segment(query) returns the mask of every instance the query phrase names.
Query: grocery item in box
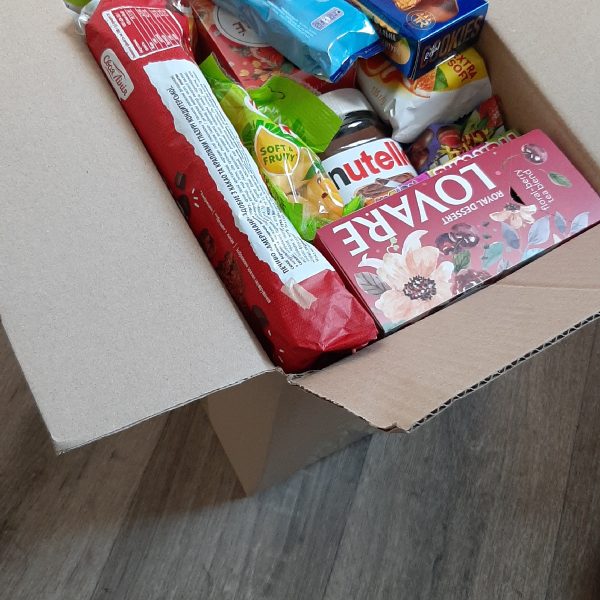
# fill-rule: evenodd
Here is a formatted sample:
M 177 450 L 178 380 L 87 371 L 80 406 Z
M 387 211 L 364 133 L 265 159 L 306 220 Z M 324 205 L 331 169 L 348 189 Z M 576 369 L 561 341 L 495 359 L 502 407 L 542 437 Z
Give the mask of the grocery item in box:
M 474 48 L 470 48 L 458 54 L 417 80 L 409 80 L 383 54 L 358 63 L 358 81 L 363 92 L 383 120 L 393 126 L 393 138 L 402 143 L 411 143 L 432 123 L 451 123 L 474 109 L 481 103 L 492 96 L 492 90 L 484 60 Z
M 339 190 L 346 207 L 346 213 L 374 202 L 375 200 L 392 194 L 399 185 L 415 177 L 416 173 L 400 144 L 390 138 L 388 128 L 381 122 L 364 96 L 357 89 L 341 89 L 321 95 L 320 100 L 328 106 L 343 120 L 342 126 L 327 149 L 321 155 L 324 168 Z
M 288 372 L 298 372 L 313 366 L 328 355 L 347 352 L 364 345 L 375 337 L 375 327 L 370 317 L 345 287 L 330 265 L 317 250 L 300 237 L 272 199 L 255 165 L 215 98 L 194 59 L 189 41 L 189 20 L 165 0 L 101 0 L 85 28 L 88 45 L 141 138 L 207 256 L 274 362 Z
M 338 81 L 352 66 L 358 58 L 366 58 L 381 51 L 382 45 L 371 23 L 361 12 L 343 0 L 276 0 L 215 0 L 215 3 L 251 26 L 261 39 L 275 48 L 300 69 L 333 82 Z
M 221 70 L 214 57 L 211 56 L 202 63 L 201 68 L 223 110 L 234 126 L 242 141 L 256 163 L 270 191 L 282 210 L 303 238 L 309 241 L 313 239 L 318 228 L 339 218 L 344 214 L 344 203 L 335 185 L 325 170 L 315 151 L 327 146 L 340 125 L 340 119 L 315 96 L 298 84 L 283 77 L 273 77 L 266 86 L 255 91 L 248 91 L 231 81 Z M 274 105 L 281 97 L 287 102 L 285 108 L 296 113 L 299 118 L 293 119 L 288 113 L 287 118 Z M 320 146 L 313 133 L 325 132 L 328 128 L 331 133 Z M 302 132 L 303 138 L 296 134 Z
M 434 167 L 422 175 L 433 176 L 450 168 L 458 162 L 470 161 L 475 158 L 501 145 L 518 138 L 520 135 L 516 130 L 508 130 L 503 133 L 496 136 L 491 140 L 472 149 L 454 158 L 447 162 L 444 162 Z
M 427 173 L 421 173 L 415 177 L 401 184 L 396 188 L 396 192 L 402 191 L 409 188 L 414 186 L 430 178 L 430 175 Z
M 600 198 L 583 177 L 545 134 L 537 130 L 495 148 L 467 162 L 459 161 L 430 179 L 353 214 L 319 231 L 316 242 L 371 313 L 383 332 L 390 333 L 469 291 L 522 264 L 600 221 Z
M 372 20 L 385 45 L 385 53 L 405 76 L 415 80 L 430 71 L 438 64 L 475 43 L 483 27 L 488 7 L 487 0 L 349 0 L 365 12 Z
M 198 28 L 198 43 L 196 49 L 196 57 L 200 63 L 213 53 L 221 66 L 232 79 L 247 89 L 262 86 L 271 76 L 284 75 L 293 79 L 316 93 L 323 93 L 341 87 L 354 87 L 356 71 L 354 66 L 335 84 L 299 69 L 285 58 L 282 54 L 264 42 L 251 27 L 223 8 L 215 6 L 212 0 L 191 0 L 191 4 L 196 16 Z
M 456 123 L 433 124 L 423 131 L 407 150 L 407 154 L 416 170 L 420 173 L 428 171 L 459 156 L 472 149 L 505 134 L 504 124 L 497 96 L 493 96 L 479 105 L 477 109 Z

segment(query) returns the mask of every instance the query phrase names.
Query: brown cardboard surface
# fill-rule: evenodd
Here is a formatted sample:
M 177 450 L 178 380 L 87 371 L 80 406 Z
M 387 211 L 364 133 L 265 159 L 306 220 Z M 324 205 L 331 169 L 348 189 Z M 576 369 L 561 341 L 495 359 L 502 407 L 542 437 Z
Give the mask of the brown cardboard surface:
M 109 86 L 74 30 L 66 11 L 58 0 L 51 0 L 29 10 L 16 3 L 6 3 L 1 23 L 3 92 L 0 96 L 1 145 L 0 150 L 1 211 L 0 226 L 0 316 L 57 448 L 74 447 L 244 379 L 273 368 L 235 308 L 189 230 Z
M 497 283 L 383 340 L 328 369 L 301 377 L 296 382 L 308 391 L 332 400 L 378 427 L 385 429 L 397 428 L 407 430 L 452 398 L 475 385 L 600 310 L 600 266 L 595 258 L 595 253 L 600 244 L 600 230 L 596 228 L 584 234 Z M 572 270 L 574 255 L 589 257 L 585 269 Z
M 407 430 L 450 400 L 600 311 L 600 263 L 596 257 L 600 244 L 600 228 L 595 228 L 492 286 L 455 304 L 323 371 L 301 377 L 295 382 L 311 392 L 330 399 L 381 428 Z M 563 7 L 550 10 L 545 0 L 531 0 L 524 11 L 520 0 L 499 0 L 491 3 L 489 19 L 481 45 L 491 71 L 495 91 L 501 95 L 511 126 L 524 130 L 540 127 L 549 133 L 596 188 L 600 190 L 600 115 L 593 99 L 600 95 L 600 83 L 591 75 L 597 72 L 596 58 L 600 50 L 600 41 L 596 29 L 600 16 L 600 4 L 592 0 L 578 1 L 576 10 Z M 581 41 L 582 53 L 573 47 L 573 40 Z
M 0 26 L 3 46 L 2 74 L 11 91 L 0 99 L 0 117 L 7 126 L 0 151 L 1 206 L 0 235 L 0 315 L 58 449 L 68 449 L 249 377 L 272 369 L 195 242 L 104 78 L 78 39 L 58 0 L 51 0 L 25 12 L 17 3 L 8 3 Z M 302 376 L 295 383 L 344 407 L 379 427 L 408 429 L 451 399 L 600 310 L 600 267 L 594 253 L 600 245 L 600 229 L 594 229 L 502 281 L 321 372 Z M 526 12 L 520 0 L 493 0 L 489 20 L 481 45 L 513 126 L 528 129 L 539 126 L 549 132 L 596 187 L 600 187 L 600 126 L 594 100 L 599 94 L 595 63 L 600 45 L 595 29 L 600 17 L 600 6 L 593 0 L 579 0 L 576 9 L 549 10 L 545 0 L 529 0 Z M 573 40 L 581 40 L 582 52 L 573 49 Z M 264 426 L 277 427 L 277 414 Z
M 597 98 L 600 91 L 600 83 L 597 78 L 600 43 L 598 28 L 600 21 L 600 4 L 595 0 L 580 0 L 564 3 L 549 2 L 545 0 L 491 0 L 488 21 L 479 45 L 489 66 L 494 90 L 501 95 L 502 101 L 510 116 L 511 126 L 524 131 L 539 127 L 544 129 L 569 155 L 596 188 L 600 190 L 600 123 Z
M 278 373 L 268 373 L 240 386 L 230 388 L 209 396 L 206 401 L 207 411 L 213 426 L 247 494 L 252 494 L 287 478 L 296 471 L 313 462 L 375 431 L 365 421 L 323 399 L 319 399 L 297 387 L 288 385 L 286 379 Z

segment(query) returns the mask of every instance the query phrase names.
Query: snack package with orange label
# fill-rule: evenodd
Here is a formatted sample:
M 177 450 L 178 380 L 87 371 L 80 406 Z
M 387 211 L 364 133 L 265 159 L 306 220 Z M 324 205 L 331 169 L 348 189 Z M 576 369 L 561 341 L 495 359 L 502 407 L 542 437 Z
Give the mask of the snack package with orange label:
M 327 147 L 341 126 L 341 119 L 319 99 L 299 84 L 284 77 L 272 77 L 267 85 L 255 90 L 248 91 L 231 81 L 223 72 L 214 57 L 210 57 L 201 64 L 201 68 L 223 110 L 234 126 L 242 141 L 256 163 L 272 195 L 282 210 L 303 238 L 311 242 L 318 228 L 344 216 L 344 202 L 335 184 L 326 171 L 317 155 Z
M 391 124 L 393 128 L 393 138 L 402 143 L 411 143 L 428 127 L 433 123 L 452 122 L 468 113 L 492 95 L 491 85 L 484 60 L 474 48 L 470 48 L 446 61 L 419 79 L 411 80 L 405 77 L 394 64 L 382 54 L 360 62 L 358 68 L 358 79 L 360 87 L 383 120 Z

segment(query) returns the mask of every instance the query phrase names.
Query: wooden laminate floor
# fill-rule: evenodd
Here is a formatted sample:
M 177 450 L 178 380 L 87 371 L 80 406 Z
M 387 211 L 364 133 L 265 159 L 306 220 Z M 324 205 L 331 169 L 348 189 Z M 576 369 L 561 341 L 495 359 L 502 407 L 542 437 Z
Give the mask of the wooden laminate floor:
M 193 405 L 59 458 L 55 456 L 26 384 L 4 334 L 0 333 L 0 594 L 1 600 L 191 600 L 226 599 L 329 600 L 396 599 L 409 600 L 502 599 L 579 600 L 600 598 L 600 328 L 593 324 L 460 402 L 409 436 L 381 434 L 364 440 L 300 472 L 288 482 L 252 498 L 245 498 L 200 405 Z

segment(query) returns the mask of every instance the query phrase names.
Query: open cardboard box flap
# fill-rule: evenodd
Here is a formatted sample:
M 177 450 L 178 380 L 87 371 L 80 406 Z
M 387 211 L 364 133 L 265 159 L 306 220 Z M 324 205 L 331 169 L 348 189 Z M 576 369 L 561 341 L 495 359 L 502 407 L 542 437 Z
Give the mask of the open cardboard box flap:
M 594 229 L 546 255 L 493 285 L 446 308 L 327 369 L 300 377 L 294 382 L 307 390 L 343 406 L 378 428 L 408 430 L 455 399 L 487 382 L 544 347 L 600 311 L 600 268 L 595 253 L 600 244 L 600 232 Z M 573 271 L 573 262 L 580 254 L 583 258 Z
M 4 43 L 3 80 L 8 84 L 0 98 L 3 132 L 0 166 L 3 193 L 0 226 L 0 313 L 6 330 L 58 450 L 82 444 L 262 372 L 274 369 L 239 313 L 188 228 L 133 128 L 59 0 L 52 0 L 25 11 L 18 3 L 8 3 L 1 26 Z
M 229 298 L 186 225 L 113 94 L 57 0 L 26 11 L 10 2 L 2 24 L 5 47 L 3 69 L 11 91 L 0 98 L 0 114 L 8 125 L 0 155 L 0 171 L 5 193 L 0 231 L 0 315 L 56 445 L 60 450 L 82 444 L 273 368 Z M 600 311 L 600 267 L 594 252 L 600 245 L 600 230 L 594 229 L 496 284 L 323 371 L 295 378 L 293 382 L 350 410 L 380 428 L 406 430 L 456 397 Z M 545 0 L 529 0 L 526 12 L 520 0 L 492 1 L 489 23 L 481 44 L 513 127 L 524 129 L 543 127 L 599 189 L 600 127 L 591 98 L 598 98 L 600 88 L 593 75 L 600 42 L 594 34 L 600 8 L 593 0 L 580 0 L 572 13 L 550 11 Z M 586 54 L 577 54 L 572 45 L 575 39 L 587 40 Z

